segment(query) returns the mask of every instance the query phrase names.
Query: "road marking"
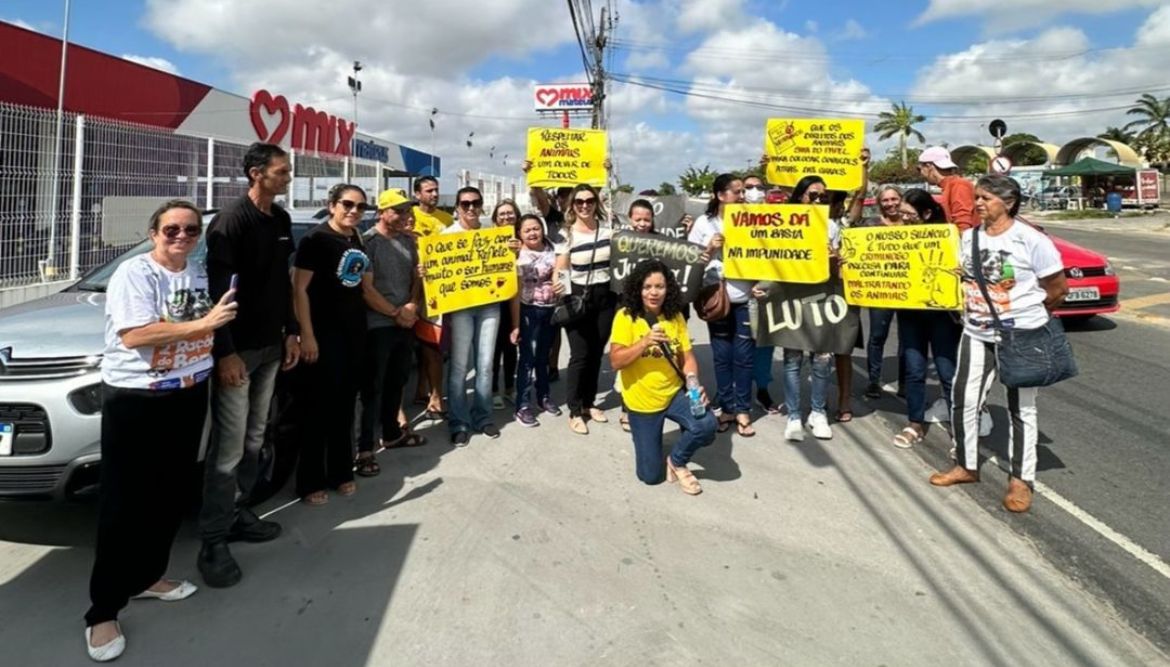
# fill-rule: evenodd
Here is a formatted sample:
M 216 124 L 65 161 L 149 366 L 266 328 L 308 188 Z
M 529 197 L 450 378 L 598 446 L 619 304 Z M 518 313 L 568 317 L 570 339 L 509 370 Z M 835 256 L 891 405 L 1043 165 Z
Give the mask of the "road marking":
M 1089 528 L 1117 546 L 1164 577 L 1170 580 L 1170 566 L 1158 556 L 1112 528 L 1041 482 L 1035 480 L 1034 485 L 1036 493 L 1044 497 Z M 990 456 L 989 460 L 1002 469 L 1006 469 L 1000 463 L 997 456 Z
M 1165 278 L 1161 277 L 1149 277 L 1148 281 L 1164 283 L 1170 282 L 1170 281 Z
M 1165 292 L 1146 296 L 1123 300 L 1121 303 L 1122 308 L 1127 309 L 1141 309 L 1153 306 L 1170 303 L 1170 292 Z

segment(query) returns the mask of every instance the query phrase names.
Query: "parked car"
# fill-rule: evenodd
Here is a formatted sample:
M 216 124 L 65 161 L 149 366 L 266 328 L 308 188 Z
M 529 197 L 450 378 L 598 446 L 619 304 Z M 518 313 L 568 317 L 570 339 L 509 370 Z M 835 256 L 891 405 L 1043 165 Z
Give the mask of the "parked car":
M 149 251 L 153 244 L 146 239 L 59 293 L 0 310 L 0 451 L 0 498 L 25 497 L 65 499 L 93 493 L 99 480 L 101 388 L 99 368 L 104 350 L 104 310 L 106 285 L 117 267 L 129 258 Z M 283 486 L 296 461 L 287 427 L 281 430 L 282 419 L 272 418 L 262 460 L 267 474 L 253 501 L 262 500 Z M 319 223 L 322 213 L 292 212 L 292 231 L 296 243 L 313 226 Z M 273 417 L 289 408 L 286 373 L 278 375 L 277 399 L 273 401 Z M 207 251 L 203 235 L 188 261 L 204 262 Z M 192 472 L 191 483 L 197 483 L 197 470 Z M 210 219 L 210 211 L 204 218 L 205 226 Z
M 1067 209 L 1070 199 L 1078 199 L 1082 197 L 1081 188 L 1077 186 L 1048 186 L 1023 203 L 1034 209 L 1050 210 L 1055 209 Z
M 1054 313 L 1058 316 L 1071 319 L 1087 319 L 1095 315 L 1115 312 L 1120 309 L 1119 300 L 1120 281 L 1113 268 L 1105 256 L 1056 236 L 1049 234 L 1061 255 L 1069 290 L 1064 302 Z

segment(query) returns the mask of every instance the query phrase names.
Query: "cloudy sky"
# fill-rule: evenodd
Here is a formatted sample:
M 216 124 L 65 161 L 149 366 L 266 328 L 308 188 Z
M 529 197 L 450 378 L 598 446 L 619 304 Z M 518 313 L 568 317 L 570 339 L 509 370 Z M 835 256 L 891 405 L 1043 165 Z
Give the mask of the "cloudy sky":
M 1141 92 L 1170 96 L 1170 4 L 1165 0 L 827 0 L 817 3 L 780 0 L 594 0 L 594 18 L 609 3 L 618 17 L 607 60 L 615 79 L 609 92 L 612 151 L 620 179 L 644 189 L 676 178 L 689 165 L 741 169 L 762 153 L 764 121 L 770 117 L 873 117 L 902 99 L 930 119 L 920 127 L 930 143 L 987 143 L 986 123 L 999 116 L 1013 132 L 1029 132 L 1056 144 L 1127 122 L 1124 111 Z M 363 131 L 430 152 L 432 139 L 426 118 L 438 107 L 435 147 L 448 175 L 461 168 L 514 176 L 528 127 L 542 123 L 532 110 L 532 86 L 537 82 L 583 80 L 584 66 L 564 0 L 433 0 L 409 3 L 398 0 L 110 0 L 73 4 L 70 40 L 244 95 L 261 87 L 342 115 L 353 114 L 345 81 L 355 58 L 365 64 L 359 119 Z M 0 19 L 60 36 L 63 1 L 5 0 Z M 880 152 L 891 146 L 873 139 L 869 143 Z

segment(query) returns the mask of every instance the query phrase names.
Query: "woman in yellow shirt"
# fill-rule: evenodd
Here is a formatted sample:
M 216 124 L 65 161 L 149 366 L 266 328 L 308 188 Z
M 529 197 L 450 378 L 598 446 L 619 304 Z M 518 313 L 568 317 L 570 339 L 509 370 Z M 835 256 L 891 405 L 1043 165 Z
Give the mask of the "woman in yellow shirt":
M 659 260 L 648 260 L 638 263 L 625 281 L 620 310 L 615 316 L 610 341 L 610 364 L 621 376 L 624 401 L 635 448 L 637 478 L 648 484 L 659 484 L 665 476 L 670 483 L 677 481 L 684 492 L 693 496 L 702 492 L 701 485 L 686 465 L 696 451 L 714 441 L 717 425 L 715 417 L 706 407 L 707 397 L 698 380 L 698 366 L 683 317 L 681 292 L 674 274 Z M 663 427 L 666 418 L 678 424 L 682 434 L 664 461 L 662 454 Z M 697 388 L 698 402 L 694 411 L 687 386 Z M 700 407 L 703 415 L 694 416 Z

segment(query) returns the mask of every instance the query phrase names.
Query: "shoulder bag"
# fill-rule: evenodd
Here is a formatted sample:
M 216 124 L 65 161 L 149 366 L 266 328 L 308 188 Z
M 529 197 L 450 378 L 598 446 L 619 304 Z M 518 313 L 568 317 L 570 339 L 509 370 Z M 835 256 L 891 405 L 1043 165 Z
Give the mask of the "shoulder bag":
M 554 308 L 551 318 L 553 325 L 564 326 L 572 323 L 582 318 L 587 310 L 588 284 L 582 293 L 576 294 L 572 292 L 572 281 L 565 287 L 570 291 L 560 298 Z M 599 220 L 595 235 L 589 265 L 591 272 L 596 253 L 599 240 L 600 224 Z M 570 229 L 569 251 L 570 263 L 572 251 L 571 231 Z
M 1039 328 L 1026 330 L 1004 328 L 989 294 L 980 264 L 979 238 L 982 233 L 981 226 L 973 229 L 972 259 L 973 273 L 994 322 L 994 328 L 1000 332 L 1000 339 L 995 346 L 998 372 L 1001 382 L 1009 388 L 1048 386 L 1077 375 L 1078 371 L 1071 347 L 1058 318 L 1050 314 L 1048 321 Z

